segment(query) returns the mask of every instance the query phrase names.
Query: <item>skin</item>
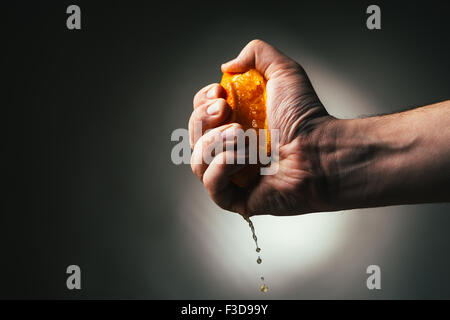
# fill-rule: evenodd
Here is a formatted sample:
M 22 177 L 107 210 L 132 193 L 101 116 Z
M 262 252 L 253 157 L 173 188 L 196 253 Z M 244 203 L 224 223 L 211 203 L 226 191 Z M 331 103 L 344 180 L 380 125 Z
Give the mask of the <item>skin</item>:
M 303 68 L 297 63 L 270 45 L 260 40 L 252 40 L 241 52 L 238 57 L 222 65 L 222 72 L 244 72 L 254 67 L 267 78 L 267 116 L 269 129 L 275 128 L 280 130 L 279 169 L 275 175 L 261 176 L 255 184 L 245 190 L 231 183 L 230 177 L 241 169 L 243 165 L 225 164 L 225 156 L 236 156 L 234 151 L 217 152 L 209 165 L 201 161 L 203 153 L 214 140 L 214 136 L 230 128 L 239 128 L 239 124 L 227 124 L 231 110 L 225 100 L 225 90 L 218 84 L 212 84 L 200 90 L 194 97 L 194 109 L 189 122 L 192 152 L 191 166 L 194 173 L 202 182 L 216 204 L 225 209 L 246 216 L 266 214 L 277 215 L 295 215 L 314 212 L 393 205 L 450 201 L 450 100 L 396 114 L 359 119 L 341 120 L 329 115 L 316 94 Z M 197 139 L 194 135 L 194 122 L 201 122 L 204 131 L 211 130 Z M 228 142 L 234 142 L 233 130 L 228 130 L 223 139 Z

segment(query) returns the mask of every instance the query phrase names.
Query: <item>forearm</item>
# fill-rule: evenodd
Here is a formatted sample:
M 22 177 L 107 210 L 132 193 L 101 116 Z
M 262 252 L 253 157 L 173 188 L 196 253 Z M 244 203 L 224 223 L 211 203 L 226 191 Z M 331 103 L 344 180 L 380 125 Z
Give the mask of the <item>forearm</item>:
M 447 101 L 429 106 L 391 115 L 351 120 L 334 120 L 328 126 L 326 134 L 322 134 L 319 149 L 323 151 L 321 157 L 324 172 L 326 176 L 329 205 L 333 210 L 391 205 L 450 201 L 450 102 Z

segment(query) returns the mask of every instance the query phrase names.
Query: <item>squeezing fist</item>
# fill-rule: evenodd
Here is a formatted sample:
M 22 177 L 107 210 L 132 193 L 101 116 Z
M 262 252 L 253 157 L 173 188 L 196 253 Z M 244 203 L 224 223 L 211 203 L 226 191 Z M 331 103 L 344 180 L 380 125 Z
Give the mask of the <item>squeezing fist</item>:
M 225 157 L 233 157 L 236 150 L 226 150 L 216 153 L 209 164 L 203 160 L 210 144 L 214 143 L 214 138 L 221 134 L 229 142 L 236 141 L 234 129 L 243 127 L 237 123 L 230 123 L 231 108 L 226 101 L 226 93 L 223 87 L 218 84 L 211 84 L 200 90 L 194 97 L 194 109 L 189 124 L 191 145 L 194 149 L 191 162 L 192 170 L 203 183 L 214 201 L 222 208 L 248 216 L 262 214 L 285 215 L 318 211 L 326 208 L 326 182 L 314 149 L 315 140 L 320 139 L 321 129 L 334 120 L 327 113 L 316 94 L 303 68 L 297 63 L 263 41 L 255 40 L 247 45 L 235 59 L 222 65 L 222 71 L 230 73 L 242 73 L 252 69 L 258 70 L 266 80 L 267 101 L 266 106 L 268 130 L 277 129 L 279 133 L 279 157 L 277 161 L 278 170 L 272 175 L 262 175 L 250 186 L 242 188 L 233 183 L 232 175 L 239 174 L 243 164 L 226 164 Z M 196 142 L 194 131 L 194 124 L 200 122 L 204 133 Z

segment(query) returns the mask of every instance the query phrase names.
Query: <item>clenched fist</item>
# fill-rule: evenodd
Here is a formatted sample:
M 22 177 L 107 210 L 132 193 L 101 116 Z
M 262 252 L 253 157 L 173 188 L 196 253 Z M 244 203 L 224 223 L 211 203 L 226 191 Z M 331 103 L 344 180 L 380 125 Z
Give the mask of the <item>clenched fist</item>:
M 243 49 L 238 57 L 222 66 L 222 71 L 241 73 L 253 68 L 257 69 L 267 80 L 267 122 L 269 130 L 279 129 L 279 148 L 278 171 L 273 175 L 260 176 L 255 185 L 245 189 L 239 188 L 231 182 L 231 176 L 243 167 L 238 164 L 225 164 L 226 152 L 238 152 L 236 151 L 225 151 L 214 155 L 213 161 L 209 165 L 202 160 L 209 144 L 214 142 L 213 137 L 230 128 L 240 128 L 239 124 L 227 124 L 231 110 L 225 100 L 225 90 L 218 84 L 211 84 L 200 90 L 194 97 L 194 107 L 189 126 L 193 149 L 192 170 L 204 184 L 213 200 L 222 208 L 249 216 L 260 214 L 272 214 L 276 215 L 297 214 L 319 210 L 324 184 L 321 168 L 315 163 L 316 157 L 308 154 L 314 150 L 307 150 L 311 145 L 312 136 L 318 138 L 320 128 L 333 119 L 327 113 L 316 94 L 305 72 L 300 65 L 263 41 L 254 40 Z M 193 126 L 197 122 L 201 122 L 203 130 L 212 129 L 195 142 Z M 227 130 L 226 139 L 233 141 L 233 130 Z

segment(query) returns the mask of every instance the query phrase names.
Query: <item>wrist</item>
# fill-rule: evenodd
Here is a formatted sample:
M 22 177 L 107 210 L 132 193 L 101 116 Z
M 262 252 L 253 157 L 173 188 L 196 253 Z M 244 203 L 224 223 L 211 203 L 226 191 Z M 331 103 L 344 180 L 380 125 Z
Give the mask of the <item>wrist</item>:
M 324 128 L 318 143 L 322 171 L 325 178 L 327 188 L 326 192 L 327 196 L 327 210 L 334 211 L 367 206 L 366 202 L 369 194 L 374 191 L 369 190 L 369 179 L 371 167 L 374 165 L 374 160 L 380 152 L 369 120 L 365 119 L 354 119 L 348 120 L 334 119 Z
M 320 125 L 315 135 L 314 142 L 319 163 L 320 175 L 322 179 L 322 187 L 320 199 L 320 211 L 333 211 L 356 208 L 375 206 L 378 198 L 383 191 L 383 174 L 384 166 L 394 159 L 397 153 L 401 153 L 408 148 L 409 143 L 405 143 L 385 140 L 377 118 L 372 118 L 344 120 L 332 118 Z
M 324 127 L 318 145 L 322 171 L 325 178 L 327 189 L 327 208 L 332 211 L 348 209 L 425 202 L 429 200 L 425 197 L 426 191 L 423 183 L 432 176 L 436 176 L 437 172 L 433 172 L 430 159 L 426 154 L 427 147 L 434 142 L 426 137 L 427 130 L 420 126 L 421 119 L 413 112 L 359 119 L 343 120 L 334 120 Z
M 299 135 L 300 140 L 299 145 L 300 149 L 301 159 L 308 171 L 312 173 L 311 178 L 308 182 L 309 190 L 307 197 L 309 210 L 310 212 L 331 211 L 335 211 L 339 202 L 337 191 L 340 185 L 340 181 L 337 160 L 338 153 L 336 149 L 338 144 L 338 137 L 343 130 L 344 120 L 340 120 L 328 115 L 308 121 L 307 125 L 303 125 L 303 130 Z
M 308 135 L 305 151 L 316 170 L 317 176 L 316 190 L 314 198 L 314 211 L 333 211 L 358 208 L 431 202 L 449 201 L 449 195 L 445 188 L 450 184 L 450 161 L 450 149 L 447 144 L 450 139 L 449 120 L 449 101 L 392 115 L 348 120 L 339 120 L 332 117 L 323 117 Z

